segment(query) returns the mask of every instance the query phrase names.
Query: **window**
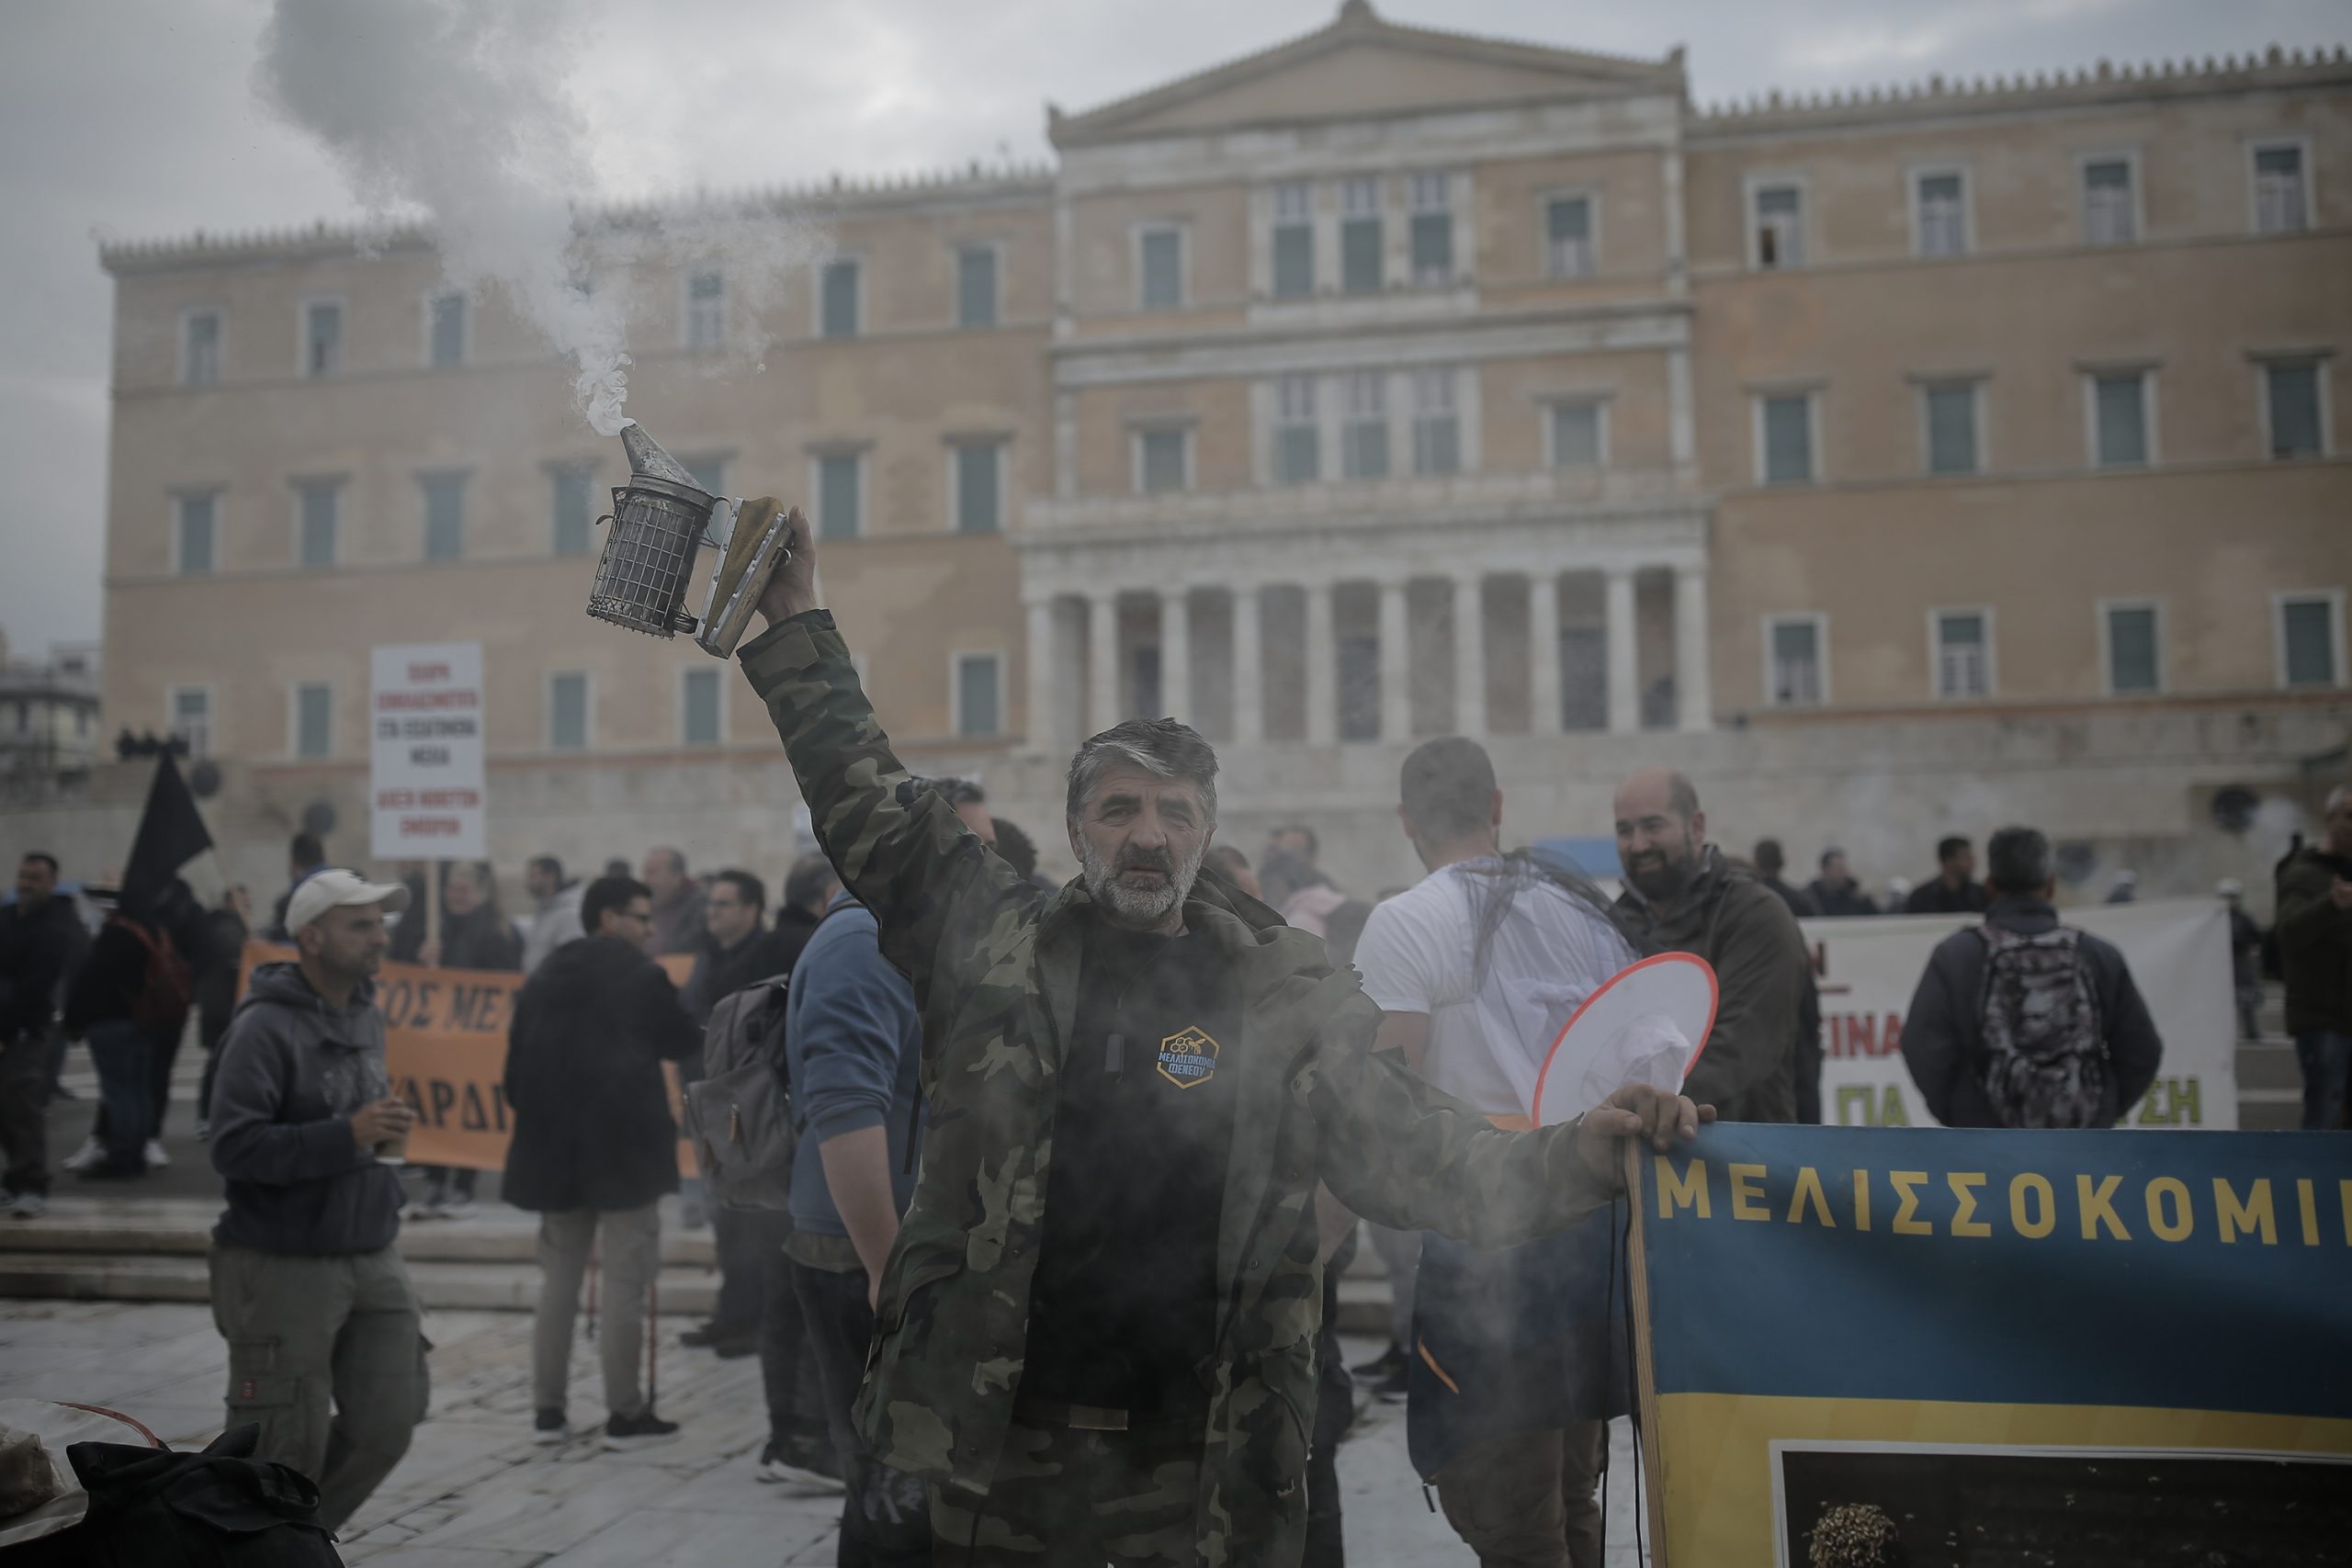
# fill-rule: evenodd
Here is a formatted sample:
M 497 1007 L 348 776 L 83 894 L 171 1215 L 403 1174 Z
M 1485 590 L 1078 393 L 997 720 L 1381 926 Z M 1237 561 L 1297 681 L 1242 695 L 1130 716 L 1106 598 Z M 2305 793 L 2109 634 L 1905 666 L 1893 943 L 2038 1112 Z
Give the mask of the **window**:
M 1968 251 L 1965 181 L 1963 174 L 1956 169 L 1917 173 L 1914 177 L 1915 251 L 1919 256 L 1958 256 Z
M 993 245 L 967 245 L 956 251 L 957 325 L 967 330 L 994 327 L 998 321 L 998 255 Z
M 1296 299 L 1310 296 L 1314 288 L 1314 234 L 1312 223 L 1311 187 L 1306 182 L 1292 182 L 1276 186 L 1273 193 L 1272 260 L 1272 292 L 1276 299 Z
M 720 744 L 721 705 L 720 670 L 714 668 L 689 668 L 682 672 L 681 744 L 687 747 L 711 747 Z
M 304 682 L 294 687 L 292 752 L 298 759 L 324 759 L 332 754 L 332 686 L 322 682 Z
M 1990 612 L 1983 610 L 1940 611 L 1932 613 L 1936 695 L 1946 700 L 1988 697 L 1992 689 Z
M 1413 281 L 1425 287 L 1449 283 L 1453 276 L 1453 233 L 1450 176 L 1443 173 L 1424 173 L 1414 175 L 1411 186 L 1412 212 L 1409 236 Z
M 857 336 L 861 329 L 862 303 L 862 267 L 858 260 L 843 258 L 829 262 L 821 270 L 820 281 L 820 336 L 830 339 L 843 339 Z
M 2103 607 L 2104 648 L 2108 691 L 2114 695 L 2162 690 L 2159 610 L 2153 603 L 2111 604 Z
M 863 528 L 863 454 L 850 452 L 820 454 L 818 458 L 818 536 L 828 539 L 858 537 Z
M 2322 400 L 2321 365 L 2314 360 L 2297 363 L 2274 363 L 2262 367 L 2269 456 L 2275 459 L 2324 456 L 2325 444 Z
M 1800 267 L 1804 263 L 1802 188 L 1792 183 L 1758 186 L 1752 190 L 1752 263 L 1760 271 Z
M 2137 238 L 2137 217 L 2133 164 L 2128 157 L 2090 158 L 2082 164 L 2084 231 L 2086 243 L 2093 246 L 2131 243 Z
M 592 553 L 593 505 L 593 468 L 587 465 L 562 465 L 550 469 L 552 550 L 557 556 L 583 556 Z
M 454 560 L 463 558 L 465 474 L 422 475 L 420 481 L 424 492 L 425 530 L 424 557 L 426 560 Z
M 1143 230 L 1138 236 L 1139 306 L 1146 310 L 1179 309 L 1182 303 L 1182 265 L 1183 231 L 1178 227 L 1163 226 Z
M 1549 408 L 1549 428 L 1553 466 L 1559 468 L 1590 468 L 1603 465 L 1603 416 L 1601 404 L 1596 400 L 1556 402 Z
M 184 320 L 181 374 L 182 384 L 193 387 L 213 386 L 219 380 L 221 330 L 221 317 L 219 311 L 190 312 Z
M 176 570 L 181 575 L 204 575 L 214 571 L 219 492 L 208 491 L 184 494 L 175 500 Z
M 1136 432 L 1136 486 L 1143 494 L 1182 491 L 1189 488 L 1189 431 L 1182 428 L 1144 429 Z
M 1778 706 L 1820 705 L 1826 699 L 1826 616 L 1809 615 L 1770 618 L 1766 622 L 1768 704 Z
M 726 310 L 724 276 L 718 271 L 706 271 L 691 274 L 687 281 L 687 301 L 684 345 L 690 350 L 711 351 L 723 347 L 725 340 Z
M 1353 479 L 1385 478 L 1389 471 L 1388 432 L 1385 401 L 1385 374 L 1379 371 L 1351 372 L 1344 380 L 1344 413 L 1341 457 L 1343 477 Z
M 200 758 L 209 756 L 212 716 L 212 694 L 208 687 L 175 687 L 170 694 L 169 718 L 170 737 L 185 742 L 190 757 Z
M 967 533 L 995 533 L 1001 531 L 1001 442 L 968 442 L 953 446 L 955 483 L 956 531 Z
M 1342 219 L 1340 231 L 1342 289 L 1350 293 L 1378 292 L 1383 285 L 1383 225 L 1380 204 L 1380 182 L 1377 176 L 1356 176 L 1342 182 Z
M 2290 687 L 2334 687 L 2344 683 L 2343 596 L 2341 590 L 2320 593 L 2281 594 L 2276 599 L 2280 683 Z
M 996 654 L 958 656 L 956 660 L 956 733 L 967 737 L 994 736 L 1001 732 L 1001 661 Z
M 1283 484 L 1312 483 L 1319 479 L 1319 431 L 1317 420 L 1315 379 L 1306 376 L 1284 376 L 1277 383 L 1277 403 L 1273 466 L 1275 482 Z
M 1572 278 L 1589 276 L 1594 269 L 1592 198 L 1583 196 L 1555 197 L 1546 203 L 1545 222 L 1547 271 L 1553 278 Z
M 2299 232 L 2310 227 L 2304 148 L 2301 142 L 2258 144 L 2252 149 L 2254 226 L 2258 233 Z
M 2147 403 L 2148 376 L 2143 370 L 2094 374 L 2090 378 L 2095 464 L 2104 468 L 2145 466 L 2151 459 Z
M 313 301 L 305 306 L 304 325 L 303 374 L 311 379 L 338 374 L 343 367 L 343 306 L 337 301 Z
M 589 744 L 590 715 L 589 676 L 583 671 L 556 672 L 549 677 L 548 689 L 548 737 L 550 750 L 585 750 Z
M 303 568 L 317 569 L 334 567 L 337 559 L 341 482 L 322 480 L 300 483 L 297 488 L 298 537 L 298 560 Z
M 1811 393 L 1798 392 L 1758 397 L 1758 469 L 1762 484 L 1808 484 L 1815 479 L 1813 443 L 1813 400 Z
M 708 495 L 717 498 L 723 494 L 727 458 L 720 454 L 680 458 L 680 464 L 685 468 L 695 486 Z
M 1456 404 L 1455 370 L 1448 367 L 1416 371 L 1413 377 L 1414 406 L 1414 465 L 1417 475 L 1443 475 L 1456 473 L 1461 466 L 1459 418 Z
M 1973 381 L 1928 385 L 1921 389 L 1928 473 L 1934 475 L 1973 474 L 1981 468 L 1977 412 L 1978 388 Z
M 432 296 L 428 301 L 428 364 L 435 369 L 461 366 L 465 357 L 467 297 L 459 292 L 447 292 Z

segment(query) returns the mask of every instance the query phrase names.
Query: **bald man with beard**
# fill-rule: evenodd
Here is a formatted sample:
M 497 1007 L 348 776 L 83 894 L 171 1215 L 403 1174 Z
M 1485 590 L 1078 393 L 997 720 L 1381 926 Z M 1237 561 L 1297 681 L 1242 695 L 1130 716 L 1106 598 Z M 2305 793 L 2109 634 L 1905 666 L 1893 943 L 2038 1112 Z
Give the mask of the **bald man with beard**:
M 1679 773 L 1650 767 L 1627 777 L 1614 796 L 1615 834 L 1626 887 L 1611 910 L 1621 930 L 1643 953 L 1695 952 L 1715 968 L 1720 1003 L 1706 1045 L 1683 1090 L 1697 1100 L 1714 1103 L 1724 1120 L 1792 1123 L 1797 1117 L 1795 1068 L 1809 960 L 1795 918 L 1772 889 L 1705 840 L 1706 819 L 1693 785 Z

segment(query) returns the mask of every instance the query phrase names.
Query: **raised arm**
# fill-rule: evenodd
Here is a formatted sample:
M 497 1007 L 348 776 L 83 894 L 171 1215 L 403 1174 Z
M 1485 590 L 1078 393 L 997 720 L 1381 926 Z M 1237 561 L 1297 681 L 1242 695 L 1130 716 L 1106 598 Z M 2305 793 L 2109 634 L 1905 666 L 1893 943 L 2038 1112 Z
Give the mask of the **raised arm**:
M 791 559 L 779 568 L 760 604 L 770 628 L 741 649 L 738 657 L 777 728 L 809 809 L 816 837 L 844 884 L 878 919 L 881 952 L 914 983 L 919 1003 L 928 1010 L 933 983 L 944 979 L 954 987 L 960 965 L 987 963 L 993 953 L 983 937 L 1000 911 L 1029 909 L 1043 896 L 984 847 L 937 794 L 917 790 L 875 716 L 831 615 L 816 604 L 815 548 L 806 519 L 795 509 L 790 516 Z M 776 502 L 765 500 L 748 504 L 739 527 L 763 527 Z

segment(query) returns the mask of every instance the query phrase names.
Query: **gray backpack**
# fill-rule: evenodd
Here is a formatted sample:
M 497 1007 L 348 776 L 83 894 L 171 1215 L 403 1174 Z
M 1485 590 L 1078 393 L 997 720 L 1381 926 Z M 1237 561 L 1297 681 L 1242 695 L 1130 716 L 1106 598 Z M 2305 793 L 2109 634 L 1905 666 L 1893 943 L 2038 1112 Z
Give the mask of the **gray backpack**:
M 717 1003 L 706 1026 L 704 1052 L 705 1077 L 684 1090 L 685 1126 L 707 1191 L 715 1201 L 733 1207 L 780 1210 L 788 1206 L 797 1143 L 785 1047 L 786 1004 L 789 976 L 779 974 L 737 990 Z
M 1983 1086 L 2002 1125 L 2012 1128 L 2087 1128 L 2098 1125 L 2109 1072 L 2097 998 L 2079 951 L 2079 931 L 2062 926 L 2041 934 L 2021 934 L 1989 922 L 1976 929 L 1987 946 L 1979 1016 L 1986 1055 Z

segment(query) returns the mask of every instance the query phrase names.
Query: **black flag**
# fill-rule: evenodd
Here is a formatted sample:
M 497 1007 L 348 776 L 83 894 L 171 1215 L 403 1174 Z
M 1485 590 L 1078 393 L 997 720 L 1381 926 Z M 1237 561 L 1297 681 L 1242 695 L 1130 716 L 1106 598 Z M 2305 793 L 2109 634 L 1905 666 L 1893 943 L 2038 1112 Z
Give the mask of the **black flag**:
M 121 908 L 130 914 L 147 915 L 187 863 L 214 844 L 172 755 L 167 750 L 160 759 L 123 874 L 119 892 Z

